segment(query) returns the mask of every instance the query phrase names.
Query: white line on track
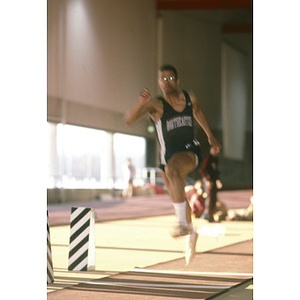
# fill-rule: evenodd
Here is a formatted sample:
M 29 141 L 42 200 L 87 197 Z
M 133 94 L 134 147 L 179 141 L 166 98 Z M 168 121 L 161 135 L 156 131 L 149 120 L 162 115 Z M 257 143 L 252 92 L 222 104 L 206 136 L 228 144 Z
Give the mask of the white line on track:
M 197 285 L 189 284 L 191 285 L 177 284 L 160 284 L 148 283 L 150 284 L 145 283 L 141 283 L 123 282 L 119 282 L 99 281 L 88 281 L 84 283 L 86 284 L 95 285 L 99 285 L 120 286 L 124 286 L 143 287 L 164 288 L 171 288 L 192 289 L 228 289 L 232 286 L 225 286 L 205 285 Z
M 167 274 L 186 275 L 204 275 L 223 276 L 235 276 L 248 277 L 252 277 L 253 275 L 253 273 L 237 273 L 217 272 L 201 272 L 181 271 L 174 271 L 156 270 L 152 270 L 137 268 L 135 268 L 131 271 L 133 272 L 144 273 L 163 274 Z

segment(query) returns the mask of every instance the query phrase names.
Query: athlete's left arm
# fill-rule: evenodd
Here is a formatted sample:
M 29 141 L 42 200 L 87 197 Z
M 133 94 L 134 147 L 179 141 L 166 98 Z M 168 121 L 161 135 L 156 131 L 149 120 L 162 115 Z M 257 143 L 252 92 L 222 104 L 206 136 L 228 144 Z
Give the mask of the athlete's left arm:
M 191 92 L 189 92 L 189 95 L 192 103 L 193 109 L 193 113 L 194 117 L 198 123 L 203 129 L 207 136 L 209 144 L 213 147 L 218 154 L 221 149 L 221 145 L 218 141 L 214 136 L 210 128 L 205 114 L 203 110 L 202 110 L 197 102 L 197 100 L 195 94 Z

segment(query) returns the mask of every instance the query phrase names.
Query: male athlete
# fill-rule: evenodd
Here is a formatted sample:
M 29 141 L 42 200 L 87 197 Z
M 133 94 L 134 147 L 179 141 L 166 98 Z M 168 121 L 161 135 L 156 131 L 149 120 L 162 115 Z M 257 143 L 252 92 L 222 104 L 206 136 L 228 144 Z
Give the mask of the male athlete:
M 204 113 L 197 103 L 196 96 L 192 93 L 178 90 L 179 80 L 177 71 L 172 65 L 164 65 L 159 68 L 158 75 L 158 83 L 164 97 L 151 98 L 149 90 L 145 88 L 141 93 L 137 103 L 126 115 L 125 120 L 128 125 L 134 125 L 142 117 L 148 113 L 152 121 L 155 125 L 157 136 L 160 146 L 160 165 L 165 184 L 171 196 L 175 211 L 178 220 L 178 224 L 171 233 L 172 238 L 176 238 L 182 236 L 187 236 L 187 247 L 185 255 L 187 265 L 191 262 L 194 257 L 198 235 L 192 224 L 190 207 L 185 196 L 185 177 L 195 169 L 199 161 L 200 150 L 198 142 L 194 140 L 194 117 L 207 135 L 208 141 L 217 153 L 221 150 L 221 146 L 212 133 L 209 127 L 206 117 Z

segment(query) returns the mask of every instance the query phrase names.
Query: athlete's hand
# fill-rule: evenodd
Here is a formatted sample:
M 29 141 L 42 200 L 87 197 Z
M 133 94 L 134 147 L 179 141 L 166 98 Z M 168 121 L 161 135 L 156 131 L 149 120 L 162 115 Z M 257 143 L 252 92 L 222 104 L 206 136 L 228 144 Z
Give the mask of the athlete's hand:
M 150 91 L 146 88 L 145 87 L 141 93 L 140 93 L 139 97 L 139 101 L 141 104 L 145 104 L 146 102 L 150 101 L 151 97 Z
M 208 139 L 209 144 L 213 147 L 216 154 L 218 154 L 219 153 L 221 149 L 221 145 L 218 141 L 214 136 L 210 137 Z

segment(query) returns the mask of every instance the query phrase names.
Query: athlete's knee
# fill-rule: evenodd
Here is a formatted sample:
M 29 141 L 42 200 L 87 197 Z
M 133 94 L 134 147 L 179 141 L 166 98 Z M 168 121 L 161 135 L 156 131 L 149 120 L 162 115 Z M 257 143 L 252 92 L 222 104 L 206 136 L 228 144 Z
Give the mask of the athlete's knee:
M 170 179 L 178 177 L 180 177 L 180 173 L 178 167 L 177 169 L 176 165 L 172 164 L 168 164 L 165 168 L 165 172 L 167 177 Z

